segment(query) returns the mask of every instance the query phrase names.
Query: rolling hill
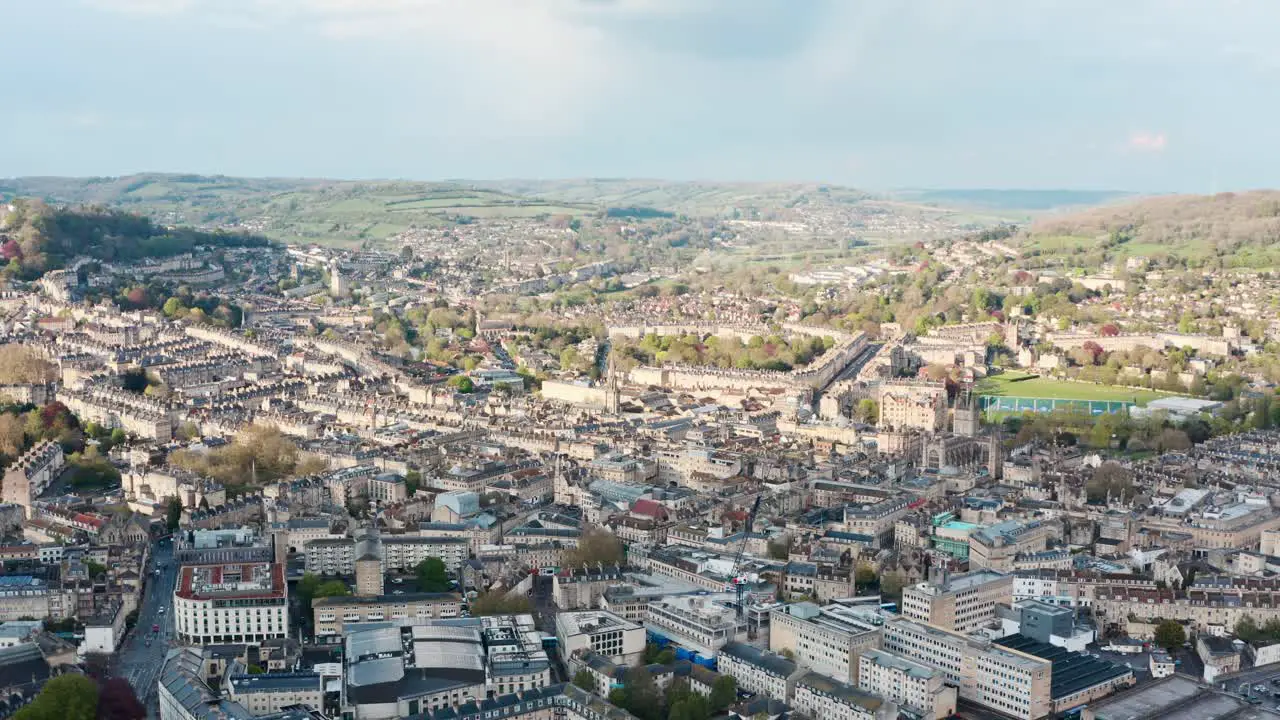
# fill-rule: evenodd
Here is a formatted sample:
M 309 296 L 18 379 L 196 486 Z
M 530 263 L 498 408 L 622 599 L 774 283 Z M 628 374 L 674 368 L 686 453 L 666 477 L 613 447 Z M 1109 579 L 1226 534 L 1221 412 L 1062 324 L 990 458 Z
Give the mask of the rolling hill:
M 595 213 L 596 205 L 553 203 L 460 184 L 393 181 L 366 182 L 313 179 L 242 178 L 214 176 L 147 174 L 115 178 L 61 178 L 39 177 L 0 180 L 0 197 L 34 197 L 57 203 L 105 205 L 147 215 L 163 223 L 250 230 L 285 242 L 347 244 L 381 240 L 413 227 L 437 225 L 479 218 Z
M 1110 260 L 1144 257 L 1160 262 L 1261 269 L 1280 267 L 1280 191 L 1264 190 L 1206 196 L 1161 196 L 1044 218 L 1032 224 L 1013 241 L 1031 255 L 1075 261 L 1084 268 L 1091 265 L 1087 258 Z
M 1100 200 L 1110 194 L 1066 193 L 1021 193 L 1017 191 L 912 191 L 876 195 L 852 188 L 812 183 L 754 183 L 676 182 L 640 179 L 529 180 L 420 182 L 235 177 L 152 173 L 128 176 L 84 178 L 30 177 L 0 180 L 0 197 L 33 197 L 54 203 L 101 205 L 144 214 L 163 224 L 252 231 L 284 242 L 350 245 L 380 241 L 409 229 L 464 222 L 480 218 L 520 218 L 561 215 L 643 219 L 673 217 L 788 221 L 817 218 L 828 234 L 835 227 L 864 236 L 878 227 L 894 226 L 893 218 L 907 219 L 906 226 L 930 227 L 930 235 L 1026 220 L 1036 211 L 1062 203 Z

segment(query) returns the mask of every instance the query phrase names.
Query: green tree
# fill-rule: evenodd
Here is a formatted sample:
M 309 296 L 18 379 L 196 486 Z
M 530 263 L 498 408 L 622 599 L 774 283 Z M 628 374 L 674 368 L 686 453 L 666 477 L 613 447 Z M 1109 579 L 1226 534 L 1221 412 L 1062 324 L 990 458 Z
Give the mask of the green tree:
M 736 701 L 737 694 L 736 680 L 731 676 L 723 675 L 715 680 L 709 698 L 709 704 L 714 712 L 722 712 Z
M 449 379 L 448 384 L 456 389 L 460 393 L 466 394 L 474 392 L 474 384 L 472 380 L 465 375 L 455 375 Z
M 110 434 L 110 441 L 113 446 L 117 446 L 123 444 L 127 438 L 125 431 L 120 428 L 114 428 Z
M 186 308 L 178 297 L 170 297 L 162 307 L 162 311 L 165 316 L 172 318 L 179 317 L 186 312 Z
M 422 476 L 420 472 L 415 470 L 411 470 L 407 472 L 405 477 L 407 493 L 410 496 L 414 496 L 417 492 L 421 484 Z
M 34 701 L 21 709 L 14 715 L 14 720 L 94 720 L 97 712 L 99 692 L 98 684 L 87 676 L 76 674 L 64 674 L 49 680 Z
M 565 554 L 565 566 L 574 568 L 601 565 L 618 565 L 624 561 L 625 553 L 620 541 L 613 533 L 606 529 L 598 527 L 589 527 L 581 536 L 577 547 Z
M 425 559 L 416 566 L 415 571 L 419 590 L 423 592 L 444 592 L 450 589 L 451 585 L 446 567 L 440 558 L 432 557 Z
M 868 424 L 877 424 L 879 415 L 879 407 L 876 400 L 867 398 L 859 401 L 856 411 L 856 418 L 861 422 Z
M 532 604 L 526 596 L 519 594 L 509 596 L 500 591 L 490 591 L 482 594 L 470 603 L 470 613 L 475 617 L 512 614 L 524 614 L 532 611 Z
M 634 667 L 627 670 L 624 676 L 623 683 L 625 690 L 625 709 L 643 720 L 659 720 L 663 714 L 662 697 L 651 672 L 645 667 Z
M 575 674 L 572 681 L 574 685 L 582 689 L 593 693 L 596 689 L 595 677 L 588 669 L 582 669 Z
M 664 650 L 664 647 L 656 643 L 648 642 L 644 648 L 642 660 L 644 664 L 651 664 L 656 663 L 659 656 Z
M 86 570 L 91 578 L 96 578 L 105 576 L 107 569 L 105 566 L 92 560 L 85 559 L 84 563 Z
M 904 581 L 903 573 L 896 571 L 890 572 L 885 572 L 880 575 L 880 589 L 882 596 L 886 596 L 900 602 Z
M 166 511 L 166 520 L 168 529 L 171 531 L 177 530 L 180 524 L 183 507 L 181 500 L 175 496 L 169 499 Z
M 1154 635 L 1155 641 L 1157 645 L 1171 651 L 1183 645 L 1187 640 L 1185 629 L 1181 624 L 1173 620 L 1164 620 L 1156 627 Z
M 312 595 L 312 599 L 318 599 L 328 597 L 342 597 L 351 595 L 349 586 L 344 582 L 336 579 L 323 582 L 317 586 Z
M 878 577 L 873 567 L 865 565 L 860 565 L 855 572 L 855 584 L 859 587 L 868 587 L 876 584 Z

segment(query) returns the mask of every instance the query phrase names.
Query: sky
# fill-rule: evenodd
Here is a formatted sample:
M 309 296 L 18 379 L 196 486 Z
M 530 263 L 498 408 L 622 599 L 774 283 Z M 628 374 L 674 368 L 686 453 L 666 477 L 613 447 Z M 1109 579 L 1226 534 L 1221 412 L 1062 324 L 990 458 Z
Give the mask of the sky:
M 1058 188 L 1207 192 L 1280 186 L 1280 0 L 4 0 L 0 7 L 0 175 L 115 175 L 154 171 L 260 176 L 437 179 L 640 177 L 680 180 L 828 182 L 867 188 Z

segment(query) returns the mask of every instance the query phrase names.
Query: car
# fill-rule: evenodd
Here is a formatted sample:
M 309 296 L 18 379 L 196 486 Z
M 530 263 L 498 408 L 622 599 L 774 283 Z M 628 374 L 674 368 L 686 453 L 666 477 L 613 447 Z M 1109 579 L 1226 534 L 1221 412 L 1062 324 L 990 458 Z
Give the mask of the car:
M 166 612 L 166 608 L 163 606 L 162 605 L 159 609 L 159 614 L 163 614 Z

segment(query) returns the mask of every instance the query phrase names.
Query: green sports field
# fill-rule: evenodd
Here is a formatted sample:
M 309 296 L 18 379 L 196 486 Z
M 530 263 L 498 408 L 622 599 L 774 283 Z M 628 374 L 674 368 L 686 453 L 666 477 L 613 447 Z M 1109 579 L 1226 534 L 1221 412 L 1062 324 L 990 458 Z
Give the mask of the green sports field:
M 978 395 L 992 396 L 1072 400 L 1125 401 L 1143 405 L 1152 400 L 1170 395 L 1163 392 L 1058 380 L 1021 373 L 1004 373 L 981 380 L 974 389 Z

